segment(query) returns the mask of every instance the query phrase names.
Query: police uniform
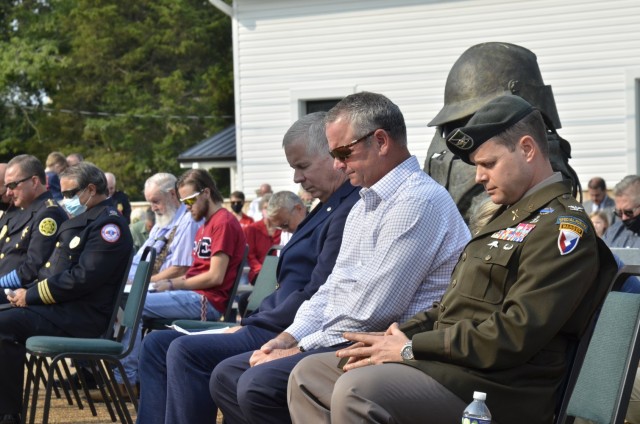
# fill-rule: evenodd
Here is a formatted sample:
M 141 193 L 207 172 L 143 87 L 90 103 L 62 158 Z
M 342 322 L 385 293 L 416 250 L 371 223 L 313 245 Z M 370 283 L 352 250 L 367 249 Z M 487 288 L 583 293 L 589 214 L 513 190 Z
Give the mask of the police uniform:
M 52 197 L 51 193 L 47 191 L 40 195 L 25 210 L 14 209 L 6 214 L 7 219 L 0 219 L 0 286 L 15 289 L 35 280 L 39 270 L 53 251 L 60 225 L 67 220 L 67 214 Z
M 24 343 L 30 335 L 48 335 L 82 337 L 97 337 L 105 331 L 114 306 L 115 297 L 126 272 L 126 266 L 132 253 L 132 238 L 126 221 L 111 205 L 111 200 L 105 200 L 82 214 L 63 223 L 59 229 L 54 251 L 38 276 L 38 281 L 30 285 L 26 294 L 27 307 L 0 310 L 0 376 L 0 414 L 20 412 L 24 362 Z
M 131 205 L 128 196 L 124 192 L 120 191 L 116 191 L 111 198 L 113 205 L 123 217 L 124 217 L 128 224 L 130 223 Z

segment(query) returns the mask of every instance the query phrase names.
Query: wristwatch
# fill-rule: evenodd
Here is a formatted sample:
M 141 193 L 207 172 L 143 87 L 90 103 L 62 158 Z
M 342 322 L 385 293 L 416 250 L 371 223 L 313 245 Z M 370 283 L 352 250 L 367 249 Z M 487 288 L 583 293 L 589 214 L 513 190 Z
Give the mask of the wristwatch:
M 410 339 L 403 347 L 400 352 L 401 356 L 404 360 L 413 360 L 414 356 L 412 348 L 412 342 Z

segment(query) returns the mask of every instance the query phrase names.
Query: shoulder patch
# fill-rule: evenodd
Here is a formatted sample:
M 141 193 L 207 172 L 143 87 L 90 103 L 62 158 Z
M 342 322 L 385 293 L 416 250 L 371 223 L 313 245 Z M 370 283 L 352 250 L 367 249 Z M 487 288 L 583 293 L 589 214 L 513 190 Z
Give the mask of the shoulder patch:
M 107 224 L 102 227 L 101 231 L 101 235 L 104 240 L 109 243 L 113 243 L 119 240 L 121 233 L 120 229 L 117 225 L 113 224 Z
M 40 233 L 45 236 L 51 236 L 57 233 L 57 224 L 55 220 L 49 217 L 47 217 L 40 221 L 38 228 Z
M 581 236 L 569 229 L 562 229 L 561 227 L 560 232 L 558 239 L 558 247 L 561 255 L 566 255 L 574 251 L 577 246 Z
M 560 226 L 559 229 L 562 230 L 566 229 L 574 232 L 581 238 L 585 232 L 587 232 L 589 227 L 585 221 L 580 218 L 575 217 L 571 216 L 559 216 L 556 222 Z

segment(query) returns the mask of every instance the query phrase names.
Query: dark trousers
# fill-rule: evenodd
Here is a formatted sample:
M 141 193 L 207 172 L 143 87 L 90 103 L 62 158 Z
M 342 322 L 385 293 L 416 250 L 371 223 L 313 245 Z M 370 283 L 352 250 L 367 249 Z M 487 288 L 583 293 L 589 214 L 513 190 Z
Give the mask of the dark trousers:
M 153 331 L 144 338 L 139 360 L 139 374 L 141 389 L 137 422 L 141 424 L 174 423 L 210 423 L 215 422 L 217 411 L 216 405 L 209 394 L 208 386 L 211 373 L 219 362 L 229 357 L 258 349 L 267 341 L 275 337 L 276 333 L 253 326 L 247 326 L 231 334 L 194 335 L 187 336 L 175 331 Z
M 0 310 L 0 416 L 4 414 L 20 414 L 22 407 L 22 402 L 25 356 L 25 343 L 28 338 L 35 335 L 66 336 L 71 336 L 52 324 L 47 319 L 27 308 L 15 308 Z
M 264 424 L 272 423 L 277 424 L 291 423 L 291 419 L 287 405 L 287 386 L 290 373 L 297 363 L 305 357 L 313 354 L 338 350 L 345 346 L 339 346 L 312 350 L 307 352 L 302 352 L 253 367 L 248 366 L 252 352 L 238 355 L 222 361 L 214 370 L 211 376 L 209 387 L 213 399 L 224 415 L 225 424 L 255 423 Z

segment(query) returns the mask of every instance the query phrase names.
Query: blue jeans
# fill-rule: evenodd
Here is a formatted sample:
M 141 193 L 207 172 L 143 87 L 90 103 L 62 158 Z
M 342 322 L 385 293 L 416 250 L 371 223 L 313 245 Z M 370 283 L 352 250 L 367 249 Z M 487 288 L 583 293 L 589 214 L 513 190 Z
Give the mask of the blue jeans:
M 188 290 L 177 290 L 171 291 L 148 293 L 141 318 L 184 319 L 191 319 L 200 320 L 201 311 L 200 313 L 202 295 L 194 291 Z M 136 336 L 133 348 L 129 355 L 121 361 L 130 382 L 133 384 L 138 381 L 138 358 L 140 350 L 141 340 L 142 324 L 140 324 Z M 208 301 L 207 304 L 207 320 L 218 320 L 222 314 L 214 308 Z M 126 331 L 123 337 L 122 343 L 126 346 L 129 342 L 130 338 L 130 332 Z M 124 382 L 117 369 L 114 372 L 116 379 L 119 383 Z
M 247 326 L 231 334 L 198 335 L 186 336 L 175 331 L 154 331 L 144 338 L 140 355 L 140 367 L 139 374 L 141 387 L 137 424 L 176 423 L 215 423 L 217 408 L 209 394 L 208 385 L 211 372 L 220 361 L 240 353 L 252 351 L 259 348 L 267 341 L 275 337 L 277 333 L 253 326 Z
M 209 384 L 209 390 L 214 401 L 223 413 L 225 424 L 255 423 L 260 424 L 278 424 L 291 423 L 287 402 L 287 388 L 289 375 L 297 363 L 305 357 L 318 353 L 336 351 L 346 345 L 332 347 L 320 348 L 286 357 L 252 367 L 248 366 L 252 352 L 234 356 L 221 362 L 213 371 Z

